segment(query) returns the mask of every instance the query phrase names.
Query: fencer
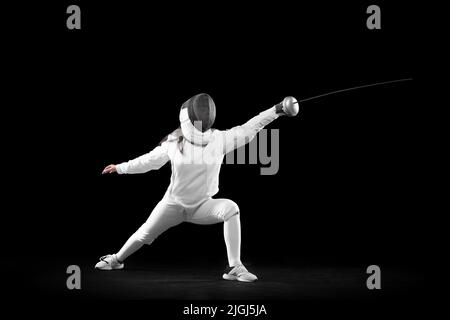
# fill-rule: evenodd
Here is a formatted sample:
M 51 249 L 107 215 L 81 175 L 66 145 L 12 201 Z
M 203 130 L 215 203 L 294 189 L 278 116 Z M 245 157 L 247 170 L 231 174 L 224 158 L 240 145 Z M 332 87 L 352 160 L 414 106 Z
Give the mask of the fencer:
M 207 94 L 202 93 L 192 97 L 182 104 L 179 115 L 180 127 L 167 136 L 160 144 L 150 152 L 132 160 L 115 165 L 108 165 L 102 173 L 134 174 L 143 173 L 160 168 L 169 161 L 172 169 L 170 183 L 165 194 L 139 229 L 131 236 L 117 253 L 101 257 L 95 268 L 101 270 L 112 270 L 124 268 L 124 260 L 139 249 L 145 244 L 150 244 L 166 230 L 183 222 L 205 225 L 219 223 L 223 223 L 223 232 L 227 252 L 228 264 L 222 276 L 223 279 L 250 282 L 257 280 L 257 276 L 247 270 L 241 260 L 241 235 L 240 212 L 238 205 L 230 199 L 213 198 L 219 190 L 218 181 L 221 165 L 225 154 L 251 141 L 261 129 L 282 115 L 293 116 L 298 113 L 298 104 L 294 97 L 287 97 L 280 103 L 262 112 L 244 124 L 225 131 L 212 128 L 216 115 L 216 107 L 212 98 Z

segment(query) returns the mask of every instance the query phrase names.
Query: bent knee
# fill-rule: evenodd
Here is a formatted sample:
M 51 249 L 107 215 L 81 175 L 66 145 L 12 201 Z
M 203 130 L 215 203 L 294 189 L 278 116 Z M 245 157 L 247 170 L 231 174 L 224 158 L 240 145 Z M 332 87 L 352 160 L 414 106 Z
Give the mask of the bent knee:
M 234 201 L 226 199 L 226 204 L 223 216 L 223 220 L 225 221 L 229 220 L 232 216 L 239 214 L 240 210 L 239 207 Z

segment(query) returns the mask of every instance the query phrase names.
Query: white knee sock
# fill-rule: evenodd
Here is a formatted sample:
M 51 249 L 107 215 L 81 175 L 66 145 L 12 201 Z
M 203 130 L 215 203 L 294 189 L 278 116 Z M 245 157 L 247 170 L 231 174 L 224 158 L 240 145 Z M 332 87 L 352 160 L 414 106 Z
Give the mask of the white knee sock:
M 241 263 L 240 256 L 241 237 L 240 218 L 240 214 L 236 214 L 226 221 L 224 223 L 224 237 L 226 245 L 229 265 L 230 267 L 242 264 Z
M 144 242 L 140 241 L 136 238 L 134 234 L 126 241 L 126 242 L 120 250 L 116 255 L 117 259 L 122 263 L 125 259 L 138 250 L 143 246 Z

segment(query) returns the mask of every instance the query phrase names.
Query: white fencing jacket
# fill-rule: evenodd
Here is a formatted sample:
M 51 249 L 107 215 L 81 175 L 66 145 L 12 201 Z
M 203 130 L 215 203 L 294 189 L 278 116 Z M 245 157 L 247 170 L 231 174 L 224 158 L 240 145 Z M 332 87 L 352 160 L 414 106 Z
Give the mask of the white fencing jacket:
M 172 169 L 171 182 L 165 194 L 178 203 L 185 207 L 195 207 L 218 192 L 219 174 L 221 165 L 225 154 L 251 141 L 261 129 L 280 116 L 273 107 L 248 120 L 245 124 L 225 131 L 213 129 L 211 133 L 209 143 L 203 147 L 184 141 L 183 152 L 179 150 L 177 137 L 169 136 L 167 140 L 150 152 L 132 160 L 116 165 L 118 174 L 137 174 L 159 169 L 170 160 Z

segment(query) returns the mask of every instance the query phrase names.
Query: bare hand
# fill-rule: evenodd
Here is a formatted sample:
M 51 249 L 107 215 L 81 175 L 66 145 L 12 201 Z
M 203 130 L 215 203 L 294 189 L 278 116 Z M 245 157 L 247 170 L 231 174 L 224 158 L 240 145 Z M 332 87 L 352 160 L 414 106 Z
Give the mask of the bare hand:
M 107 166 L 103 169 L 102 174 L 113 173 L 117 172 L 116 167 L 116 165 L 112 164 Z

